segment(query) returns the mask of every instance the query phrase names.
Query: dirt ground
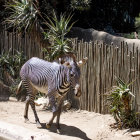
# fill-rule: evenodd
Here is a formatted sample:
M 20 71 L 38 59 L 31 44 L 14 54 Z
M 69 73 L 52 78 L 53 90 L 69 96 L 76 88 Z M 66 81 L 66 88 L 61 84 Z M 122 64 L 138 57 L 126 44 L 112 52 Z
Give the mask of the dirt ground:
M 40 133 L 45 136 L 46 134 L 50 136 L 52 139 L 57 140 L 140 140 L 140 137 L 132 137 L 130 131 L 125 129 L 126 130 L 117 130 L 110 127 L 110 126 L 114 121 L 113 117 L 110 115 L 102 115 L 97 113 L 80 110 L 80 111 L 69 110 L 68 112 L 62 112 L 60 122 L 61 130 L 59 135 L 56 131 L 55 122 L 54 123 L 50 129 L 47 129 L 44 127 L 41 129 L 36 128 L 36 127 L 32 110 L 29 107 L 29 117 L 30 123 L 24 123 L 24 119 L 23 116 L 25 104 L 24 102 L 19 102 L 13 99 L 13 98 L 9 100 L 11 101 L 5 102 L 0 102 L 0 120 L 1 122 L 13 124 L 17 126 L 17 128 L 23 127 L 28 130 L 30 129 L 31 130 L 35 133 Z M 52 113 L 49 111 L 43 110 L 42 111 L 40 107 L 37 107 L 37 109 L 38 115 L 42 124 L 42 126 L 45 126 L 45 123 L 48 122 L 51 117 Z M 49 138 L 45 138 L 41 140 L 49 140 Z M 34 137 L 34 140 L 38 140 L 32 135 L 30 135 Z M 16 129 L 18 130 L 13 130 L 18 132 L 20 130 Z M 23 131 L 24 135 L 27 133 Z

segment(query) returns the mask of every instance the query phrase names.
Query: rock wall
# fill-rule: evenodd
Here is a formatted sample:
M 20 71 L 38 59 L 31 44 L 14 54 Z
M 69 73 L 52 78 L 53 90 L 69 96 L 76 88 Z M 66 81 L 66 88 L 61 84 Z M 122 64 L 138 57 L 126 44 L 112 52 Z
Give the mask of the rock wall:
M 77 27 L 73 27 L 70 32 L 69 31 L 68 37 L 75 38 L 76 36 L 79 40 L 83 39 L 86 42 L 94 41 L 98 41 L 97 40 L 105 43 L 110 45 L 111 44 L 113 43 L 116 47 L 117 44 L 118 48 L 124 40 L 125 44 L 127 41 L 127 45 L 130 47 L 130 51 L 135 43 L 135 47 L 138 47 L 140 50 L 140 40 L 138 39 L 128 39 L 126 38 L 113 35 L 110 34 L 102 31 L 98 31 L 94 29 L 90 28 L 92 29 L 84 29 Z

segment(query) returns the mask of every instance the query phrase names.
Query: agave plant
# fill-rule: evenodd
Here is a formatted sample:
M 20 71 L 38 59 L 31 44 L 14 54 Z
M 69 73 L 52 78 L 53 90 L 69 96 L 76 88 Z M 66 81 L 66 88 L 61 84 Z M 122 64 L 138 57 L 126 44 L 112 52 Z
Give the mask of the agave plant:
M 110 92 L 110 94 L 109 94 L 107 99 L 109 102 L 109 104 L 110 110 L 114 117 L 118 125 L 118 128 L 127 127 L 134 127 L 138 126 L 137 118 L 137 114 L 134 110 L 133 108 L 132 110 L 132 97 L 134 97 L 134 96 L 130 90 L 129 87 L 133 82 L 129 84 L 124 83 L 119 77 L 117 81 L 117 86 L 114 86 Z
M 8 23 L 9 26 L 7 27 L 14 27 L 20 31 L 25 30 L 26 32 L 27 28 L 29 30 L 31 30 L 32 26 L 33 26 L 37 19 L 37 14 L 38 10 L 36 8 L 35 3 L 34 5 L 33 0 L 11 0 L 13 1 L 9 2 L 5 5 L 7 9 L 8 9 L 12 12 L 10 12 L 10 16 L 7 18 L 6 18 L 5 22 Z
M 70 30 L 75 22 L 74 22 L 70 24 L 71 18 L 72 20 L 73 15 L 69 14 L 67 17 L 66 13 L 60 15 L 60 19 L 56 16 L 55 12 L 53 12 L 53 16 L 52 17 L 48 17 L 47 15 L 48 22 L 45 23 L 49 29 L 48 37 L 50 38 L 52 37 L 55 41 L 55 38 L 62 38 L 62 40 L 65 36 Z
M 48 28 L 47 32 L 44 32 L 45 38 L 49 40 L 51 45 L 50 49 L 49 56 L 51 59 L 54 59 L 61 56 L 62 55 L 69 53 L 72 53 L 71 42 L 71 40 L 67 38 L 66 37 L 67 34 L 70 30 L 75 22 L 74 22 L 70 24 L 70 21 L 72 17 L 72 16 L 70 13 L 67 17 L 65 13 L 60 15 L 60 19 L 58 19 L 55 13 L 53 13 L 53 17 L 48 17 L 47 16 L 48 22 L 44 23 L 46 24 Z

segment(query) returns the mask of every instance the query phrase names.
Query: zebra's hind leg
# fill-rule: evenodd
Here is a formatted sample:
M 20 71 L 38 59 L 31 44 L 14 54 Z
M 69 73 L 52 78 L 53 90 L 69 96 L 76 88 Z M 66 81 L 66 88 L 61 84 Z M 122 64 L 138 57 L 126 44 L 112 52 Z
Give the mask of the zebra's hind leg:
M 37 127 L 40 128 L 42 127 L 39 120 L 35 107 L 34 98 L 35 100 L 36 91 L 32 86 L 28 80 L 27 79 L 23 79 L 25 80 L 22 80 L 25 87 L 27 91 L 28 95 L 26 101 L 25 109 L 24 114 L 25 122 L 29 121 L 28 116 L 28 112 L 29 104 L 30 104 L 34 114 Z
M 37 128 L 41 128 L 42 127 L 39 120 L 35 107 L 35 101 L 34 103 L 35 95 L 30 95 L 30 104 L 34 114 Z
M 26 103 L 25 107 L 24 114 L 25 123 L 29 122 L 28 115 L 29 104 L 30 100 L 29 101 L 29 96 L 27 96 L 26 99 Z
M 30 94 L 31 92 L 30 88 L 31 90 L 32 88 L 29 83 L 29 81 L 25 78 L 23 76 L 22 80 L 23 84 L 26 89 L 28 96 L 26 98 L 26 102 L 25 106 L 24 115 L 25 123 L 28 122 L 29 122 L 28 116 L 28 112 L 30 100 L 29 92 Z

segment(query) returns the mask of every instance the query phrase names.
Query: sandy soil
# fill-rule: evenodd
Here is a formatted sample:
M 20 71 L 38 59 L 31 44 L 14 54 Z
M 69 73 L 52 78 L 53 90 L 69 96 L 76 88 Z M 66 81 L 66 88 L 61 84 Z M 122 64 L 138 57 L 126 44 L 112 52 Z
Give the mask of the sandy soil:
M 43 128 L 41 129 L 36 128 L 36 127 L 32 110 L 29 107 L 29 115 L 30 123 L 24 123 L 24 119 L 23 116 L 25 103 L 23 102 L 19 102 L 15 100 L 11 99 L 10 101 L 6 102 L 0 102 L 0 121 L 16 125 L 17 126 L 26 128 L 27 130 L 29 129 L 36 133 L 40 133 L 39 132 L 43 135 L 49 135 L 52 139 L 59 140 L 140 140 L 140 137 L 132 137 L 130 132 L 127 130 L 118 130 L 110 128 L 110 123 L 111 125 L 114 121 L 113 117 L 110 115 L 102 115 L 97 113 L 85 111 L 81 110 L 82 111 L 77 111 L 71 110 L 67 112 L 63 112 L 61 115 L 61 121 L 60 119 L 61 127 L 61 132 L 59 135 L 56 131 L 55 122 L 49 130 L 44 127 L 46 122 L 48 122 L 51 117 L 52 113 L 50 111 L 42 110 L 38 106 L 37 109 L 38 115 L 42 124 Z M 36 139 L 34 138 L 34 140 L 38 140 Z M 18 133 L 18 130 L 14 130 L 17 131 Z

